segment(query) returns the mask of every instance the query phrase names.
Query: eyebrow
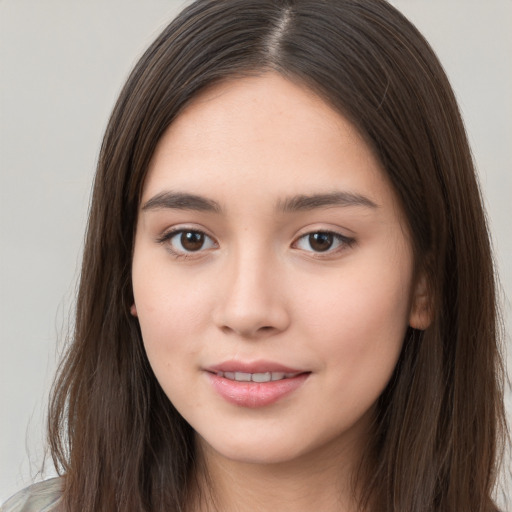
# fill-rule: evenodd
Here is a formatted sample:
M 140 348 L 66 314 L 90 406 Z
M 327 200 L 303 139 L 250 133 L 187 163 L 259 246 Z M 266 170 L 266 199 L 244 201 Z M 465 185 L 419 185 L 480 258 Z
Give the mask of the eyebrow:
M 378 208 L 377 204 L 365 196 L 356 193 L 348 192 L 334 192 L 309 195 L 299 195 L 288 198 L 283 201 L 278 202 L 278 209 L 284 212 L 288 212 L 305 211 L 320 208 L 338 207 L 359 206 L 374 209 Z
M 321 208 L 338 207 L 361 206 L 373 209 L 378 208 L 378 205 L 365 196 L 356 193 L 348 192 L 333 192 L 308 195 L 296 195 L 277 202 L 277 210 L 287 213 L 301 211 L 306 211 Z M 166 209 L 191 210 L 195 211 L 219 213 L 222 211 L 221 206 L 214 200 L 193 194 L 178 192 L 165 191 L 158 194 L 147 201 L 142 207 L 143 211 Z
M 220 213 L 221 209 L 220 205 L 215 201 L 204 197 L 188 193 L 172 192 L 161 192 L 148 200 L 142 207 L 143 211 L 163 209 L 170 209 L 189 210 Z

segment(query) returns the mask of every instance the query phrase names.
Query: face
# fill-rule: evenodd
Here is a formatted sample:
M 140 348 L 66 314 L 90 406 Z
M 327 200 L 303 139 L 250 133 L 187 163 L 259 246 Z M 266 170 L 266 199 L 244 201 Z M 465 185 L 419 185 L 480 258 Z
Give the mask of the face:
M 405 225 L 394 194 L 377 160 L 353 126 L 313 93 L 272 73 L 218 84 L 195 99 L 164 134 L 155 151 L 144 186 L 137 225 L 133 262 L 134 315 L 138 316 L 149 361 L 164 392 L 197 433 L 200 443 L 225 459 L 255 462 L 282 462 L 363 442 L 375 403 L 390 378 L 397 361 L 408 324 L 417 322 L 412 254 Z

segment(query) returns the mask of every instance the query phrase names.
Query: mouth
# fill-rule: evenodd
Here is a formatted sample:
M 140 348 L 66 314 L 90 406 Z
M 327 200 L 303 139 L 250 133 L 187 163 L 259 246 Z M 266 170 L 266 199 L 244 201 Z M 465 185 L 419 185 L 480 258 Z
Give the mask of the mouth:
M 253 382 L 260 383 L 273 382 L 293 378 L 305 372 L 295 372 L 291 373 L 279 372 L 270 372 L 270 371 L 261 373 L 235 372 L 225 372 L 219 371 L 215 373 L 219 377 L 238 382 Z
M 299 390 L 311 374 L 311 372 L 287 367 L 271 362 L 246 363 L 236 362 L 226 362 L 219 365 L 206 369 L 206 374 L 215 392 L 221 396 L 225 401 L 238 407 L 255 408 L 271 405 Z

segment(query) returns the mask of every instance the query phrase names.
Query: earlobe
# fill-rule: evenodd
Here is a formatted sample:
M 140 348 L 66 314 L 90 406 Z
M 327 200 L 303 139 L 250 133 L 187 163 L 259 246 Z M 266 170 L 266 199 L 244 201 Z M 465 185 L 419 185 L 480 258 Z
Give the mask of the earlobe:
M 137 314 L 137 310 L 135 304 L 132 304 L 130 307 L 130 314 L 135 317 L 139 316 Z
M 412 299 L 409 321 L 410 327 L 420 330 L 424 330 L 428 328 L 432 322 L 432 301 L 426 277 L 423 272 L 416 283 L 416 284 Z

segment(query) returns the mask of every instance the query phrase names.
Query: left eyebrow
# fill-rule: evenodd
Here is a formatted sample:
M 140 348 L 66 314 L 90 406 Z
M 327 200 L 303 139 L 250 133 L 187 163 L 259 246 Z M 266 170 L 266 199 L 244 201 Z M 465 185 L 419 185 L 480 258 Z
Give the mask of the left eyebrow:
M 300 211 L 305 211 L 320 208 L 339 207 L 362 206 L 368 208 L 375 209 L 379 207 L 375 202 L 364 196 L 356 193 L 348 192 L 334 192 L 309 195 L 297 195 L 278 202 L 277 208 L 286 213 Z

